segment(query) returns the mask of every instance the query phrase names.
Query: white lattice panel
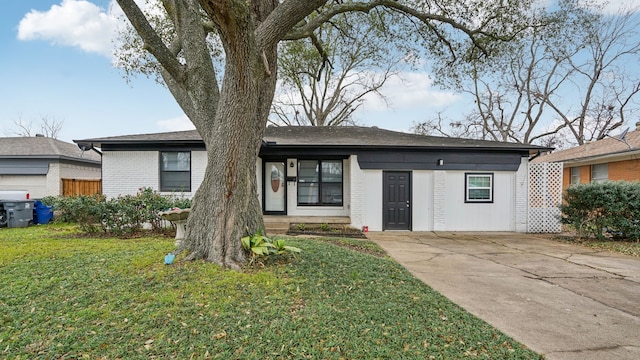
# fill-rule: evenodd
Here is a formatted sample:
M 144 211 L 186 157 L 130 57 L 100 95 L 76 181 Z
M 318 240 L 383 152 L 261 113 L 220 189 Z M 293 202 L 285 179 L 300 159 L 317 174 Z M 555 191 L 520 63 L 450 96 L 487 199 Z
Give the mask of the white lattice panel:
M 562 163 L 539 163 L 537 164 L 530 164 L 529 171 L 529 199 L 528 222 L 528 232 L 533 233 L 555 233 L 561 231 L 560 212 L 559 206 L 562 200 L 562 182 L 563 170 Z

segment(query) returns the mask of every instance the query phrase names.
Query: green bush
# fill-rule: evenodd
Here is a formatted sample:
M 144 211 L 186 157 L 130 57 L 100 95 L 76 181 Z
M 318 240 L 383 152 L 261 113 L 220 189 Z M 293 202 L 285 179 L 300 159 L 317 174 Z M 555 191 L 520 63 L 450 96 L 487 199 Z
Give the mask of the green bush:
M 130 235 L 138 232 L 148 223 L 153 231 L 162 230 L 163 222 L 157 213 L 172 208 L 186 208 L 191 207 L 191 199 L 184 197 L 162 195 L 149 188 L 142 188 L 135 196 L 127 195 L 108 199 L 102 195 L 87 196 L 83 195 L 68 197 L 47 197 L 42 200 L 44 204 L 52 206 L 57 212 L 56 220 L 66 222 L 77 223 L 82 231 L 88 233 L 95 233 L 102 232 L 118 236 Z
M 617 182 L 610 181 L 575 185 L 571 186 L 565 191 L 563 205 L 561 205 L 562 217 L 562 222 L 571 226 L 577 231 L 580 236 L 594 236 L 602 240 L 606 233 L 629 239 L 636 240 L 640 239 L 640 182 L 617 181 Z

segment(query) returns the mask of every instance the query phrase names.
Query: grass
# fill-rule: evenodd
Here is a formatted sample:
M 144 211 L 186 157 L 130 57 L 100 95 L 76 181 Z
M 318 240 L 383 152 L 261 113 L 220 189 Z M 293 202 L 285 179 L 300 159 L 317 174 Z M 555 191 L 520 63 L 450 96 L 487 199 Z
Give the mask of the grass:
M 593 238 L 583 238 L 576 236 L 568 236 L 553 236 L 554 239 L 575 244 L 589 247 L 594 249 L 617 253 L 625 254 L 631 256 L 640 257 L 640 241 L 622 240 L 600 240 Z
M 173 249 L 173 239 L 152 237 L 126 240 L 107 238 L 94 239 L 78 237 L 69 225 L 55 225 L 0 230 L 0 358 L 19 359 L 140 359 L 157 358 L 206 359 L 430 359 L 490 358 L 495 359 L 536 359 L 540 357 L 484 322 L 469 314 L 414 278 L 404 269 L 388 258 L 352 250 L 353 239 L 336 244 L 325 241 L 290 239 L 291 244 L 305 251 L 289 262 L 276 262 L 241 272 L 225 271 L 204 262 L 177 263 L 171 266 L 163 265 L 163 256 Z M 373 251 L 370 245 L 358 247 Z

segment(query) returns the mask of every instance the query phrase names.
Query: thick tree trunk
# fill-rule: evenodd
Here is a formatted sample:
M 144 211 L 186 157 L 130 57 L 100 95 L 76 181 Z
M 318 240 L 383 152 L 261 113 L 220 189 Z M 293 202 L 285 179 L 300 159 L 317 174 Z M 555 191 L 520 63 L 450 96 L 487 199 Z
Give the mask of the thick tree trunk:
M 237 269 L 244 263 L 245 257 L 240 240 L 243 236 L 254 233 L 264 227 L 261 209 L 257 195 L 257 185 L 256 162 L 267 118 L 259 105 L 261 93 L 273 91 L 272 81 L 259 77 L 258 81 L 237 69 L 235 65 L 228 63 L 218 108 L 214 121 L 202 122 L 208 125 L 199 129 L 206 146 L 208 159 L 204 180 L 194 197 L 194 203 L 188 221 L 184 249 L 190 252 L 189 258 L 204 258 L 225 267 Z M 225 88 L 230 81 L 236 86 Z M 242 80 L 232 78 L 242 76 Z
M 225 267 L 237 269 L 245 262 L 245 255 L 239 239 L 248 233 L 253 233 L 263 228 L 263 223 L 261 210 L 257 196 L 256 185 L 255 156 L 247 155 L 234 159 L 230 153 L 219 147 L 230 148 L 230 141 L 236 145 L 241 146 L 238 142 L 243 142 L 245 147 L 251 145 L 254 149 L 253 139 L 231 136 L 231 138 L 219 139 L 216 147 L 209 146 L 207 151 L 208 159 L 204 180 L 196 193 L 191 213 L 188 220 L 186 238 L 184 242 L 184 248 L 190 252 L 189 258 L 195 259 L 202 258 Z
M 234 21 L 220 31 L 225 48 L 226 61 L 224 78 L 216 108 L 215 114 L 211 114 L 206 103 L 195 107 L 203 110 L 195 113 L 197 128 L 205 143 L 208 159 L 204 180 L 195 195 L 192 210 L 187 223 L 187 231 L 182 248 L 190 252 L 189 259 L 202 258 L 228 268 L 239 269 L 245 263 L 245 255 L 240 239 L 247 234 L 252 234 L 264 228 L 261 208 L 257 195 L 256 162 L 276 84 L 276 45 L 267 46 L 256 43 L 252 30 L 253 22 L 249 16 Z M 214 18 L 224 11 L 214 12 Z M 228 18 L 218 20 L 223 24 Z

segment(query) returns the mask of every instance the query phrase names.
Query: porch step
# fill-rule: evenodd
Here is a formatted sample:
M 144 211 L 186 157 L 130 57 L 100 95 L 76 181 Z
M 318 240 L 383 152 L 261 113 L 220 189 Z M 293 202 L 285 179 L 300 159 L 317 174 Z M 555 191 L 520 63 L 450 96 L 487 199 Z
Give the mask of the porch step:
M 265 215 L 264 218 L 265 229 L 270 236 L 281 234 L 286 234 L 289 229 L 291 224 L 307 224 L 305 225 L 321 224 L 325 223 L 333 226 L 340 225 L 348 225 L 352 222 L 349 217 L 340 217 L 333 216 L 329 217 L 315 216 L 289 216 L 269 215 Z
M 286 234 L 289 229 L 289 224 L 287 223 L 269 224 L 265 223 L 266 232 L 269 236 L 278 235 L 282 235 Z

